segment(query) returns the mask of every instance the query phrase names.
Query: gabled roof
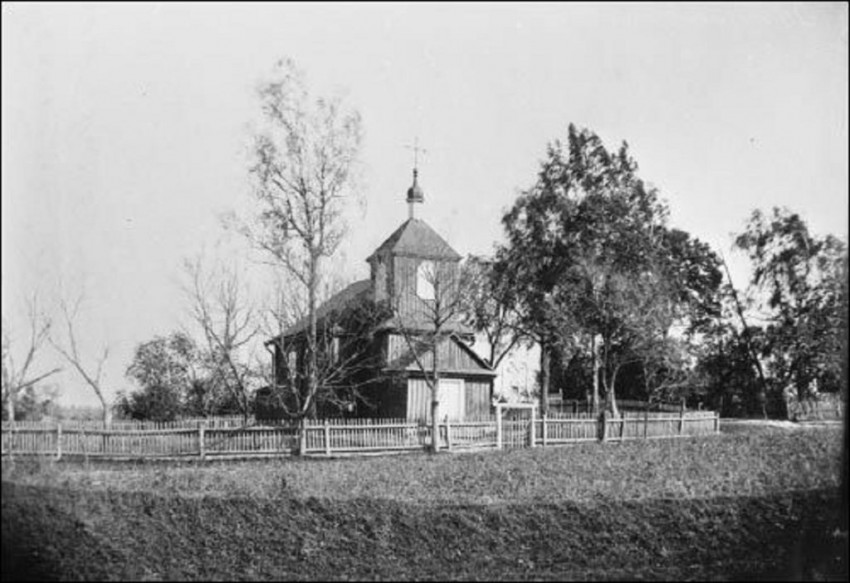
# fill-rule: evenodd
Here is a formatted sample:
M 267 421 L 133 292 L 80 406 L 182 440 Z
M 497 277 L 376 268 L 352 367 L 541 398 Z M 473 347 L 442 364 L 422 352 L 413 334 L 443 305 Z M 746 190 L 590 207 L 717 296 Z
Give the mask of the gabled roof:
M 430 320 L 421 312 L 414 312 L 406 317 L 403 322 L 403 327 L 413 333 L 425 333 L 432 332 L 435 327 L 434 322 Z M 459 313 L 443 323 L 441 328 L 443 331 L 457 334 L 464 336 L 469 336 L 474 334 L 474 329 L 468 325 L 464 323 L 463 318 Z M 377 326 L 377 330 L 382 330 L 397 331 L 402 323 L 396 320 L 396 318 L 390 317 L 382 322 Z
M 365 279 L 354 283 L 345 288 L 320 305 L 316 311 L 317 322 L 332 312 L 341 310 L 355 302 L 360 300 L 371 294 L 371 280 Z M 305 315 L 293 325 L 286 329 L 283 334 L 284 337 L 292 336 L 306 330 L 309 325 L 309 317 Z
M 452 334 L 440 340 L 437 349 L 440 360 L 442 373 L 470 374 L 492 376 L 497 374 L 489 364 L 456 335 Z M 385 370 L 407 371 L 412 372 L 421 371 L 420 363 L 425 370 L 430 370 L 433 365 L 433 352 L 430 347 L 423 344 L 416 348 L 417 356 L 413 354 L 414 347 L 408 346 L 386 364 Z M 460 350 L 454 355 L 450 354 L 449 344 L 455 346 Z M 416 356 L 420 359 L 418 363 Z
M 458 261 L 461 257 L 449 244 L 426 223 L 422 219 L 411 218 L 406 221 L 381 244 L 366 261 L 371 261 L 374 256 L 388 252 L 395 255 L 415 256 L 430 259 L 440 259 Z

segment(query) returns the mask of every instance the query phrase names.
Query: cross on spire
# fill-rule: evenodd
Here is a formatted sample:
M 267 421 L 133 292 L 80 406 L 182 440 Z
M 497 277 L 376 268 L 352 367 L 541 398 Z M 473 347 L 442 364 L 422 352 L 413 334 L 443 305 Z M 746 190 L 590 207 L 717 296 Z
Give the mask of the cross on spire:
M 417 178 L 418 172 L 418 158 L 420 152 L 424 153 L 428 152 L 419 146 L 418 137 L 416 137 L 413 146 L 407 145 L 405 147 L 414 151 L 413 185 L 407 190 L 407 199 L 410 219 L 414 219 L 414 206 L 415 204 L 424 202 L 424 194 L 421 188 L 418 184 Z
M 418 160 L 419 152 L 427 153 L 427 150 L 419 146 L 418 141 L 418 136 L 416 136 L 413 145 L 405 145 L 405 148 L 414 150 L 414 171 L 418 170 Z

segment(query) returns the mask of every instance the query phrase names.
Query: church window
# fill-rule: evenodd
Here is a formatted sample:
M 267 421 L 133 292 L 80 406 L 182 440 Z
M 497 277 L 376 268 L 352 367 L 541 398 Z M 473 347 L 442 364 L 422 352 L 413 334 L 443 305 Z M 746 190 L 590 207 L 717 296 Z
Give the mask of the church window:
M 435 300 L 434 286 L 435 280 L 435 269 L 433 261 L 422 261 L 418 266 L 417 270 L 416 285 L 416 293 L 419 298 L 425 300 Z

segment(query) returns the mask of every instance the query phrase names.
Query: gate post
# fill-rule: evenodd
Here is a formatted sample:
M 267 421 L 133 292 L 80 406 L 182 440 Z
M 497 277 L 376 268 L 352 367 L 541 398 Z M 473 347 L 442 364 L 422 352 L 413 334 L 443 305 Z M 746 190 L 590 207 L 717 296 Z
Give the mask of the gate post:
M 62 434 L 61 423 L 57 423 L 57 452 L 56 461 L 60 460 L 62 455 Z
M 201 460 L 205 460 L 206 455 L 205 440 L 205 436 L 206 420 L 198 425 L 199 454 Z
M 447 450 L 450 451 L 452 450 L 452 443 L 450 433 L 451 427 L 449 418 L 447 414 L 444 419 L 445 423 L 446 431 L 446 440 Z
M 536 407 L 532 407 L 531 412 L 531 417 L 529 437 L 529 447 L 535 447 L 536 435 Z

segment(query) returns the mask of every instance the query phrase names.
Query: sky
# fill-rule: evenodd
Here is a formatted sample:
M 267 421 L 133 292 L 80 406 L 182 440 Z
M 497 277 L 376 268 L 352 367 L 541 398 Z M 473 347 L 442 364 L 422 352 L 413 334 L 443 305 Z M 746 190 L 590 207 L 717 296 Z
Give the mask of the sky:
M 732 240 L 753 210 L 783 205 L 801 214 L 815 233 L 848 237 L 848 8 L 845 3 L 709 4 L 647 3 L 402 3 L 348 4 L 194 3 L 48 4 L 4 2 L 2 6 L 2 313 L 16 349 L 24 342 L 23 300 L 34 292 L 49 313 L 57 297 L 85 296 L 76 324 L 81 356 L 91 364 L 105 345 L 111 349 L 103 375 L 108 394 L 133 387 L 124 374 L 136 345 L 186 324 L 181 261 L 202 252 L 236 261 L 252 273 L 260 273 L 243 240 L 222 226 L 221 214 L 243 211 L 250 200 L 249 146 L 258 111 L 256 88 L 282 56 L 295 59 L 315 95 L 339 95 L 363 116 L 362 205 L 351 207 L 348 236 L 337 260 L 337 275 L 348 282 L 368 276 L 367 256 L 408 216 L 404 197 L 411 181 L 413 139 L 427 150 L 418 163 L 425 202 L 417 212 L 461 254 L 489 254 L 502 236 L 501 218 L 520 192 L 532 185 L 548 143 L 566 137 L 569 122 L 594 131 L 611 150 L 626 140 L 643 179 L 657 187 L 671 209 L 670 223 L 709 243 L 729 259 L 738 288 L 748 278 L 747 260 L 731 251 Z M 54 378 L 63 404 L 97 405 L 91 392 L 68 366 Z M 35 369 L 47 370 L 58 356 L 47 347 Z

